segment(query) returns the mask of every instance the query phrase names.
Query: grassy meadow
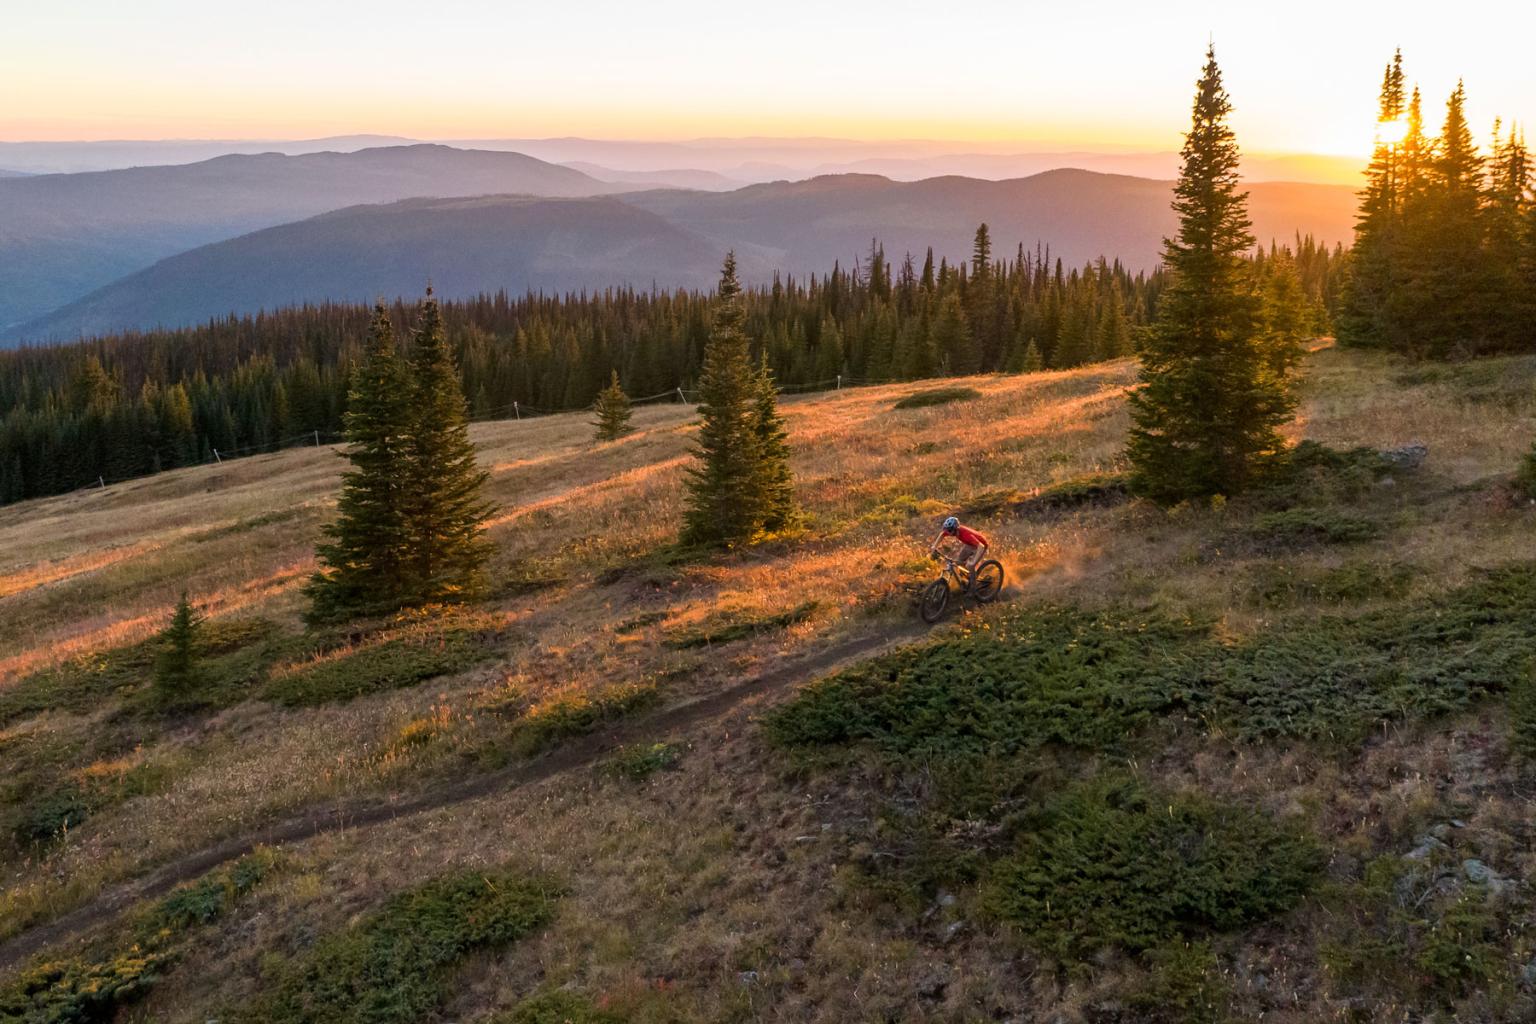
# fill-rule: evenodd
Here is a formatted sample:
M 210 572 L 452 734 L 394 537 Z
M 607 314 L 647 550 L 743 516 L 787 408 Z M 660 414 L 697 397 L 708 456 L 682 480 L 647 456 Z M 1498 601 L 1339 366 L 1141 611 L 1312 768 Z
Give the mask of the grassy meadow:
M 492 597 L 475 605 L 307 632 L 301 591 L 344 464 L 333 447 L 301 448 L 0 508 L 0 940 L 12 939 L 194 852 L 305 812 L 417 797 L 553 751 L 805 659 L 802 681 L 554 777 L 441 808 L 262 851 L 0 975 L 0 1013 L 65 992 L 109 993 L 140 1020 L 770 1021 L 1521 1020 L 1536 1011 L 1531 768 L 1511 749 L 1506 695 L 1527 685 L 1536 656 L 1531 507 L 1507 483 L 1536 433 L 1536 358 L 1427 366 L 1327 347 L 1308 356 L 1294 439 L 1315 442 L 1308 463 L 1246 498 L 1166 511 L 1125 498 L 1116 484 L 1135 364 L 858 389 L 784 400 L 804 529 L 728 555 L 702 556 L 676 548 L 694 413 L 681 405 L 637 408 L 631 436 L 596 445 L 581 414 L 479 424 L 472 431 L 496 506 Z M 986 532 L 1010 575 L 1005 601 L 920 630 L 912 601 L 935 571 L 924 548 L 949 510 Z M 149 699 L 153 638 L 184 591 L 206 615 L 203 686 L 175 709 Z M 817 658 L 856 637 L 889 637 L 891 645 L 856 665 Z M 1416 441 L 1430 446 L 1423 467 L 1404 471 L 1368 452 Z M 1179 870 L 1146 851 L 1185 850 Z

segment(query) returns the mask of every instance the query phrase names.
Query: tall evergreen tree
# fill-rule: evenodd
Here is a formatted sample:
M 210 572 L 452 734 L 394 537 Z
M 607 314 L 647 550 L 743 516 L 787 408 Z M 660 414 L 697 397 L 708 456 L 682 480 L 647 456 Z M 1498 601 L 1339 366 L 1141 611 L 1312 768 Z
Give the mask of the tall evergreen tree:
M 158 637 L 160 648 L 154 664 L 154 690 L 157 700 L 163 705 L 174 705 L 185 700 L 198 681 L 198 649 L 202 623 L 184 591 L 175 608 L 170 622 Z
M 1266 260 L 1260 277 L 1261 290 L 1260 329 L 1262 343 L 1271 371 L 1282 377 L 1288 376 L 1300 361 L 1304 351 L 1304 344 L 1311 331 L 1311 314 L 1295 263 L 1289 252 L 1282 251 Z
M 1493 277 L 1485 255 L 1482 212 L 1484 162 L 1473 141 L 1465 112 L 1465 88 L 1460 82 L 1447 102 L 1445 122 L 1430 165 L 1424 194 L 1407 207 L 1409 218 L 1404 263 L 1406 280 L 1394 305 L 1397 332 L 1405 336 L 1407 348 L 1415 354 L 1442 358 L 1455 353 L 1475 354 L 1490 347 L 1494 324 Z
M 411 382 L 397 351 L 392 321 L 382 302 L 375 307 L 364 355 L 353 371 L 344 426 L 351 468 L 343 475 L 335 520 L 321 528 L 324 539 L 316 549 L 321 567 L 305 589 L 312 602 L 310 617 L 316 621 L 395 610 L 406 603 L 404 572 L 407 544 L 404 520 L 405 489 L 407 485 L 406 457 L 412 405 Z
M 1536 300 L 1527 290 L 1530 283 L 1524 278 L 1527 220 L 1533 205 L 1530 196 L 1531 179 L 1530 156 L 1523 139 L 1512 127 L 1507 137 L 1502 137 L 1497 122 L 1494 129 L 1495 149 L 1490 169 L 1485 211 L 1487 255 L 1491 284 L 1490 301 L 1496 311 L 1493 327 L 1498 348 L 1515 347 L 1532 326 L 1527 317 L 1527 306 Z
M 756 499 L 759 505 L 762 529 L 771 532 L 780 532 L 794 525 L 798 517 L 790 465 L 790 449 L 787 430 L 777 404 L 778 391 L 765 353 L 754 378 L 753 410 L 751 423 L 758 451 L 758 476 Z
M 596 441 L 612 441 L 630 433 L 631 405 L 628 397 L 621 386 L 617 370 L 612 370 L 609 386 L 599 393 L 594 405 L 596 419 L 593 423 Z
M 488 474 L 478 468 L 468 430 L 466 403 L 455 364 L 445 339 L 439 304 L 429 287 L 412 334 L 409 362 L 412 402 L 404 454 L 403 521 L 403 572 L 407 602 L 415 605 L 460 600 L 479 593 L 484 587 L 484 568 L 491 550 L 480 529 L 493 510 L 481 494 Z
M 732 546 L 750 542 L 763 526 L 760 514 L 761 448 L 755 427 L 756 389 L 745 328 L 746 315 L 733 252 L 725 260 L 699 384 L 701 419 L 696 454 L 699 464 L 689 470 L 689 497 L 682 537 L 685 544 Z
M 1133 424 L 1128 445 L 1135 491 L 1163 503 L 1241 492 L 1268 461 L 1284 453 L 1284 443 L 1277 430 L 1294 409 L 1286 380 L 1269 368 L 1258 333 L 1256 295 L 1244 254 L 1253 244 L 1244 193 L 1239 190 L 1239 148 L 1227 120 L 1231 106 L 1212 47 L 1196 91 L 1192 123 L 1182 150 L 1183 163 L 1173 205 L 1180 221 L 1179 237 L 1165 241 L 1164 258 L 1171 280 L 1160 301 L 1158 318 L 1142 346 L 1140 386 L 1131 396 Z
M 1351 272 L 1338 325 L 1341 342 L 1352 345 L 1377 345 L 1385 342 L 1384 306 L 1398 283 L 1393 279 L 1397 264 L 1402 208 L 1401 152 L 1407 133 L 1403 119 L 1405 112 L 1405 82 L 1400 49 L 1386 67 L 1378 107 L 1378 135 L 1360 199 Z
M 937 354 L 942 372 L 961 375 L 977 373 L 980 368 L 980 355 L 958 291 L 951 291 L 941 299 L 931 332 L 931 349 Z

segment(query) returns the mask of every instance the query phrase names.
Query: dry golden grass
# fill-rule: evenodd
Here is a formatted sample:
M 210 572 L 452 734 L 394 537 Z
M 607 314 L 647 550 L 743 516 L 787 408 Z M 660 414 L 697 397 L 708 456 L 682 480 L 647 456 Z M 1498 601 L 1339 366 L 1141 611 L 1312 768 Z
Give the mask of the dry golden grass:
M 921 557 L 939 516 L 1000 492 L 1028 493 L 1079 474 L 1118 470 L 1134 366 L 1126 361 L 1061 373 L 972 379 L 980 400 L 898 412 L 893 402 L 924 385 L 867 388 L 785 401 L 806 532 L 743 553 L 674 565 L 656 556 L 676 538 L 693 410 L 669 405 L 637 409 L 633 436 L 593 446 L 583 415 L 483 424 L 473 430 L 500 512 L 491 525 L 498 576 L 531 575 L 560 581 L 493 604 L 515 635 L 491 662 L 421 686 L 303 711 L 249 702 L 153 740 L 133 758 L 178 765 L 169 786 L 94 817 L 47 857 L 4 864 L 6 914 L 40 917 L 89 897 L 96 886 L 314 803 L 352 794 L 405 791 L 469 769 L 506 724 L 486 708 L 500 699 L 538 708 L 622 684 L 657 684 L 665 701 L 711 692 L 787 656 L 912 616 L 907 591 L 934 571 Z M 195 1019 L 230 993 L 216 977 L 255 978 L 257 950 L 297 930 L 340 921 L 367 900 L 445 866 L 520 860 L 573 880 L 573 902 L 547 936 L 485 967 L 454 1009 L 464 1019 L 538 986 L 572 980 L 649 1020 L 661 1004 L 682 1006 L 685 1019 L 852 1020 L 899 1013 L 926 972 L 961 963 L 942 1000 L 907 1019 L 990 1016 L 1001 991 L 1064 1005 L 1075 997 L 985 936 L 965 933 L 954 947 L 877 926 L 833 884 L 857 802 L 780 785 L 740 714 L 695 745 L 681 769 L 640 785 L 567 779 L 307 846 L 312 869 L 283 884 L 239 938 L 226 936 L 192 963 L 155 1002 L 174 1019 Z M 129 642 L 159 627 L 183 588 L 214 614 L 260 614 L 295 629 L 317 529 L 327 516 L 342 461 L 329 449 L 302 449 L 1 509 L 0 688 L 72 654 Z M 1416 564 L 1422 588 L 1454 584 L 1472 566 L 1526 556 L 1530 521 L 1468 486 L 1509 472 L 1536 432 L 1535 360 L 1507 359 L 1475 371 L 1525 383 L 1479 400 L 1458 379 L 1413 379 L 1413 368 L 1377 357 L 1327 349 L 1312 356 L 1297 433 L 1335 445 L 1429 442 L 1428 486 L 1401 491 L 1398 529 L 1364 550 Z M 1002 515 L 980 523 L 1007 564 L 1014 598 L 1152 604 L 1219 615 L 1233 631 L 1252 629 L 1270 614 L 1251 603 L 1252 574 L 1274 555 L 1211 549 L 1225 522 L 1220 509 L 1166 513 L 1135 504 L 1041 520 Z M 666 637 L 711 624 L 779 615 L 815 600 L 808 620 L 724 647 L 674 651 Z M 77 735 L 91 719 L 51 715 L 17 727 Z M 1326 549 L 1287 556 L 1298 564 L 1327 567 L 1344 556 Z M 1276 787 L 1276 801 L 1304 801 L 1316 778 Z M 1215 784 L 1220 768 L 1204 766 L 1199 781 Z M 773 980 L 745 985 L 744 970 Z M 1266 786 L 1282 766 L 1264 764 Z

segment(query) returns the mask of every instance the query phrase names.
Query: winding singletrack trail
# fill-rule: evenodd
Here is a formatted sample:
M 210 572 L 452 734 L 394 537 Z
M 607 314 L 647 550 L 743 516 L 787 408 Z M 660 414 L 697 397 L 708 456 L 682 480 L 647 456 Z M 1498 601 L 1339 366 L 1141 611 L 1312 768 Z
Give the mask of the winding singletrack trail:
M 515 787 L 529 785 L 599 761 L 617 747 L 644 739 L 655 739 L 727 713 L 753 698 L 777 693 L 831 671 L 845 662 L 879 653 L 925 635 L 927 626 L 893 624 L 880 632 L 846 639 L 738 684 L 568 742 L 535 759 L 396 801 L 361 801 L 315 809 L 177 858 L 141 877 L 109 887 L 90 902 L 0 944 L 0 973 L 13 970 L 44 949 L 83 937 L 139 901 L 158 896 L 256 848 L 299 842 L 324 834 L 367 827 L 455 805 Z

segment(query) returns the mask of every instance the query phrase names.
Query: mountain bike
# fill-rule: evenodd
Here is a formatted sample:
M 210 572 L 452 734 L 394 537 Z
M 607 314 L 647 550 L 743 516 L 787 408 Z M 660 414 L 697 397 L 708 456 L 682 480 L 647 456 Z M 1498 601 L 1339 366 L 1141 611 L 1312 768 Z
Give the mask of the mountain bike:
M 972 571 L 946 556 L 936 556 L 945 562 L 939 576 L 924 589 L 919 609 L 920 615 L 925 623 L 934 624 L 942 618 L 948 606 L 952 590 L 951 582 L 965 595 L 973 596 L 979 603 L 989 603 L 999 597 L 1004 585 L 1004 569 L 998 561 L 991 559 L 984 560 Z

